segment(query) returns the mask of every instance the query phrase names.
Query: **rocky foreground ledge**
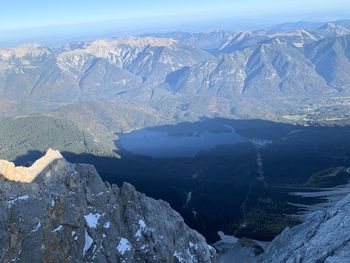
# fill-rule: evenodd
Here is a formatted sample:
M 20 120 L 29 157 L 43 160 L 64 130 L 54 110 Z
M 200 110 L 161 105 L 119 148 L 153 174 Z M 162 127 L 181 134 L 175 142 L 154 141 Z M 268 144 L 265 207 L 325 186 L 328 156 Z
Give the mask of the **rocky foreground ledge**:
M 72 164 L 66 161 L 58 151 L 50 150 L 30 167 L 17 167 L 12 163 L 0 160 L 0 262 L 183 262 L 215 262 L 215 252 L 213 248 L 208 246 L 203 236 L 188 227 L 178 213 L 171 209 L 168 203 L 150 198 L 136 191 L 132 185 L 124 183 L 121 188 L 102 181 L 92 165 L 80 164 Z

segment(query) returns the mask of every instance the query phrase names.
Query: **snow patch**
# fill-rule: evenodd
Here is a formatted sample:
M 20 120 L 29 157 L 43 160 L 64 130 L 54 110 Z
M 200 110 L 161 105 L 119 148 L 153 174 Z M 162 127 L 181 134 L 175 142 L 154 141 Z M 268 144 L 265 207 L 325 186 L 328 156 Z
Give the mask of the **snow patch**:
M 98 220 L 99 220 L 101 216 L 102 215 L 98 213 L 94 214 L 90 213 L 89 214 L 84 216 L 85 219 L 87 223 L 90 228 L 96 228 L 96 227 L 98 224 Z
M 93 239 L 91 238 L 85 228 L 85 242 L 83 250 L 83 255 L 87 254 L 86 253 L 90 248 L 93 243 Z
M 17 201 L 24 201 L 29 199 L 29 196 L 27 195 L 22 195 L 24 196 L 20 196 L 14 199 L 9 201 L 8 203 L 9 207 L 13 207 L 11 206 Z
M 106 222 L 103 227 L 106 229 L 110 228 L 111 225 L 110 222 Z
M 191 242 L 189 242 L 189 246 L 190 248 L 194 248 L 196 251 L 198 248 L 198 244 L 194 244 Z
M 141 218 L 138 222 L 139 229 L 137 231 L 135 235 L 135 236 L 138 242 L 140 240 L 142 236 L 142 232 L 144 232 L 147 228 L 147 227 L 145 223 Z
M 41 222 L 39 220 L 39 222 L 35 229 L 31 230 L 31 233 L 33 233 L 37 231 L 41 226 Z
M 121 238 L 119 243 L 117 247 L 117 249 L 121 255 L 124 255 L 126 252 L 131 250 L 132 248 L 131 244 L 130 243 L 127 239 L 123 238 Z
M 176 257 L 179 262 L 182 263 L 187 263 L 185 259 L 183 258 L 179 252 L 175 251 L 174 253 L 174 257 Z
M 148 247 L 144 244 L 139 248 L 142 250 L 146 250 L 147 248 Z
M 78 236 L 76 232 L 77 231 L 72 231 L 71 236 L 74 237 L 75 242 L 77 239 L 78 241 Z
M 238 239 L 233 236 L 227 235 L 225 235 L 223 231 L 218 231 L 218 235 L 220 236 L 221 241 L 226 243 L 229 244 L 236 244 L 238 241 Z
M 61 225 L 60 224 L 57 228 L 52 231 L 53 233 L 56 232 L 63 230 L 63 226 Z

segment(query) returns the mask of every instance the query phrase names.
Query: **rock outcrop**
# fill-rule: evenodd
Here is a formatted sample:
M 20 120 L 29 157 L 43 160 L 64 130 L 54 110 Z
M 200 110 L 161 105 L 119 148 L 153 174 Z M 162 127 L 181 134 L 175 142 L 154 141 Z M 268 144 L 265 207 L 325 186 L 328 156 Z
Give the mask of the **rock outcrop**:
M 206 242 L 203 236 L 189 228 L 184 222 L 180 215 L 173 210 L 166 202 L 152 199 L 138 192 L 129 184 L 125 183 L 121 188 L 102 181 L 93 166 L 84 164 L 70 164 L 58 152 L 49 150 L 47 154 L 28 168 L 22 167 L 17 167 L 12 163 L 0 161 L 0 230 L 0 262 L 215 262 L 215 252 Z
M 324 262 L 350 262 L 350 194 L 334 206 L 326 211 L 318 211 L 310 214 L 307 218 L 304 223 L 289 229 L 284 230 L 280 235 L 275 238 L 258 261 L 258 262 L 281 263 L 292 263 L 301 262 L 305 263 Z
M 32 166 L 28 167 L 16 167 L 14 163 L 4 160 L 0 160 L 0 174 L 8 180 L 13 181 L 25 183 L 29 183 L 33 181 L 49 164 L 56 160 L 63 158 L 59 151 L 54 151 L 56 150 L 49 149 L 45 155 L 41 158 L 36 161 Z

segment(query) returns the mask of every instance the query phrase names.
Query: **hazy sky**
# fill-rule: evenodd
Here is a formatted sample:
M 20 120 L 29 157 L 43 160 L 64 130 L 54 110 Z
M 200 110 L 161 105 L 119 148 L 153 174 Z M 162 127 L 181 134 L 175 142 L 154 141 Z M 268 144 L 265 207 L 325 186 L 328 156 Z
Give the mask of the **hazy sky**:
M 327 17 L 327 13 L 334 14 L 338 12 L 343 16 L 350 15 L 350 0 L 125 0 L 121 1 L 117 0 L 0 0 L 0 30 L 6 30 L 37 27 L 45 27 L 53 25 L 77 24 L 106 21 L 111 21 L 122 20 L 127 21 L 131 24 L 135 21 L 143 21 L 146 23 L 177 23 L 181 21 L 207 21 L 220 18 L 241 19 L 277 17 L 288 19 L 294 18 L 300 20 L 311 20 L 314 18 L 309 14 L 314 14 L 317 19 L 319 13 Z

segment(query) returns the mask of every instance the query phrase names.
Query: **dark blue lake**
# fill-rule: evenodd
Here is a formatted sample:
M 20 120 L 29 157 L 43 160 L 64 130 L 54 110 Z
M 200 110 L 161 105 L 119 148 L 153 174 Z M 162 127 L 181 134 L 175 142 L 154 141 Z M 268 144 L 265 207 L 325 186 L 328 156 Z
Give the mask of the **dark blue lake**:
M 226 132 L 212 132 L 204 131 L 190 135 L 170 135 L 165 131 L 153 130 L 143 129 L 145 130 L 134 131 L 129 133 L 119 134 L 119 139 L 118 143 L 120 147 L 135 154 L 151 156 L 156 158 L 165 157 L 190 157 L 201 151 L 209 150 L 219 145 L 230 144 L 235 144 L 241 142 L 244 138 L 233 130 Z

